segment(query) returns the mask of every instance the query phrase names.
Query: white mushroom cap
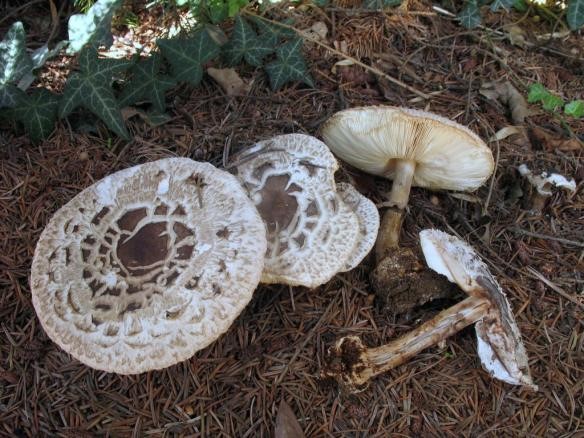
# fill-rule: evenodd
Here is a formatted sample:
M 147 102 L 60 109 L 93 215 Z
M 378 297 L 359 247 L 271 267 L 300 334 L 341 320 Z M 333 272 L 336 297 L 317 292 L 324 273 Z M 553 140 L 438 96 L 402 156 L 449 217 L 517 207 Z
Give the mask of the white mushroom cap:
M 235 177 L 210 165 L 183 158 L 170 158 L 122 170 L 107 177 L 84 190 L 54 214 L 38 241 L 32 265 L 31 282 L 33 304 L 42 325 L 51 339 L 81 362 L 98 369 L 123 374 L 133 374 L 166 367 L 189 358 L 224 333 L 249 301 L 260 279 L 266 247 L 265 227 L 253 204 Z
M 344 269 L 360 237 L 360 228 L 358 216 L 336 191 L 334 177 L 338 164 L 326 145 L 316 138 L 302 134 L 289 134 L 275 137 L 258 143 L 238 156 L 235 164 L 238 176 L 254 202 L 266 224 L 268 239 L 265 266 L 261 281 L 265 283 L 284 283 L 292 285 L 300 285 L 313 288 L 328 281 L 338 272 Z
M 428 229 L 420 232 L 420 242 L 428 266 L 435 271 L 446 276 L 451 282 L 455 283 L 471 296 L 487 299 L 491 305 L 487 315 L 475 324 L 478 344 L 478 353 L 484 368 L 493 376 L 508 383 L 527 386 L 537 389 L 531 378 L 527 355 L 509 303 L 503 290 L 473 249 L 463 241 L 439 230 Z
M 370 106 L 350 109 L 338 112 L 327 121 L 322 129 L 322 135 L 325 142 L 338 157 L 350 164 L 368 173 L 393 179 L 394 175 L 395 160 L 409 160 L 416 164 L 412 185 L 426 188 L 465 191 L 475 190 L 490 176 L 494 168 L 492 152 L 480 138 L 466 127 L 443 117 L 427 112 L 411 109 L 386 106 Z
M 337 183 L 337 191 L 345 203 L 352 208 L 358 217 L 359 223 L 359 236 L 356 246 L 351 253 L 342 271 L 345 272 L 354 269 L 364 259 L 374 246 L 379 228 L 380 220 L 379 213 L 374 203 L 369 199 L 361 194 L 351 185 L 347 183 Z

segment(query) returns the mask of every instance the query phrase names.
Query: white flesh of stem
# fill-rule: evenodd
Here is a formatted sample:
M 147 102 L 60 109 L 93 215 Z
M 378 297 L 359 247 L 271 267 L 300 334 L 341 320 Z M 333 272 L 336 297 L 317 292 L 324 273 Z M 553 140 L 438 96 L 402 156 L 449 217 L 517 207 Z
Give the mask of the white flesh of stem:
M 366 361 L 371 367 L 370 377 L 380 374 L 405 362 L 421 351 L 436 344 L 481 319 L 486 315 L 490 304 L 487 300 L 475 297 L 469 297 L 461 302 L 443 311 L 427 322 L 391 343 L 379 347 L 367 349 L 365 353 Z

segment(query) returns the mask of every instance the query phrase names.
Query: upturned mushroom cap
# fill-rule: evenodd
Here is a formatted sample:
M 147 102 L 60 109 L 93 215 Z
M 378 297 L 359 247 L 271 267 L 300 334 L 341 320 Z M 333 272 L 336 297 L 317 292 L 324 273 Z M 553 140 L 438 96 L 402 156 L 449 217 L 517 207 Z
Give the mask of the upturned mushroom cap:
M 482 185 L 491 174 L 494 168 L 492 152 L 480 138 L 466 127 L 443 117 L 427 112 L 411 109 L 386 106 L 372 106 L 348 109 L 334 114 L 325 124 L 322 129 L 322 135 L 325 142 L 338 157 L 350 164 L 368 173 L 393 179 L 396 160 L 410 160 L 416 164 L 412 185 L 438 190 L 472 191 Z
M 379 228 L 380 220 L 378 209 L 372 201 L 360 193 L 351 185 L 347 183 L 338 183 L 336 186 L 339 194 L 345 203 L 352 208 L 357 215 L 359 223 L 359 237 L 357 241 L 356 246 L 350 254 L 348 259 L 342 271 L 343 272 L 351 270 L 358 266 L 360 262 L 364 259 L 374 246 Z
M 493 376 L 508 383 L 527 386 L 537 390 L 537 386 L 533 382 L 530 374 L 527 355 L 510 306 L 505 294 L 486 266 L 472 248 L 462 240 L 438 230 L 428 229 L 420 232 L 421 245 L 428 266 L 435 271 L 446 276 L 451 282 L 455 283 L 469 295 L 489 300 L 491 306 L 486 315 L 475 324 L 478 344 L 478 353 L 484 368 Z
M 289 134 L 275 137 L 258 143 L 238 156 L 235 163 L 237 173 L 266 224 L 268 245 L 264 270 L 261 281 L 265 283 L 279 283 L 315 287 L 328 281 L 338 272 L 345 268 L 360 237 L 359 217 L 335 189 L 334 174 L 338 167 L 337 162 L 325 144 L 313 137 L 301 134 Z
M 38 241 L 32 265 L 31 282 L 33 304 L 42 325 L 51 339 L 81 362 L 98 369 L 123 374 L 133 374 L 166 367 L 189 358 L 224 333 L 249 301 L 260 279 L 266 243 L 264 223 L 235 177 L 208 164 L 181 158 L 170 158 L 126 169 L 111 175 L 84 190 L 54 214 Z

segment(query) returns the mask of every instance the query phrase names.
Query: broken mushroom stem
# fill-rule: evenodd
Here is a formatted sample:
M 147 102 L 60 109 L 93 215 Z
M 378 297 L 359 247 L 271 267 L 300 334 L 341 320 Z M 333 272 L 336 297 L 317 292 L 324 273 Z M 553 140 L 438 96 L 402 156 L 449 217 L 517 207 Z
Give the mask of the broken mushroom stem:
M 410 193 L 416 167 L 415 161 L 404 159 L 397 159 L 392 162 L 394 173 L 393 183 L 389 198 L 387 205 L 389 208 L 384 212 L 376 245 L 376 257 L 378 261 L 383 259 L 391 249 L 399 247 L 399 238 L 404 211 L 408 203 Z
M 372 378 L 404 363 L 421 351 L 437 344 L 468 326 L 473 324 L 487 315 L 491 304 L 487 299 L 476 297 L 469 297 L 461 302 L 441 312 L 430 320 L 396 340 L 382 346 L 371 348 L 365 347 L 359 338 L 354 336 L 342 337 L 328 352 L 330 366 L 324 372 L 325 377 L 331 377 L 338 381 L 342 386 L 352 391 L 361 388 Z
M 393 342 L 377 348 L 366 348 L 357 336 L 341 338 L 328 352 L 329 358 L 323 376 L 338 380 L 345 389 L 356 392 L 371 378 L 403 363 L 422 350 L 438 343 L 469 325 L 474 324 L 477 337 L 477 351 L 484 369 L 497 379 L 516 385 L 521 385 L 537 390 L 530 374 L 527 354 L 510 306 L 503 290 L 473 249 L 462 240 L 441 231 L 429 229 L 420 232 L 420 241 L 427 264 L 433 270 L 459 286 L 469 297 L 455 306 L 441 312 L 431 320 Z

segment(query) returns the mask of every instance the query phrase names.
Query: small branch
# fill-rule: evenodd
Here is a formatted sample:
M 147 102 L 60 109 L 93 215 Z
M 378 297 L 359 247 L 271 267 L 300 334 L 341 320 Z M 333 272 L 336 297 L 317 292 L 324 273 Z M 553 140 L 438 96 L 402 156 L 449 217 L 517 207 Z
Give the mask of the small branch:
M 330 46 L 319 41 L 319 40 L 296 28 L 258 15 L 244 9 L 242 13 L 246 15 L 252 16 L 277 26 L 291 30 L 295 32 L 304 39 L 309 41 L 343 58 L 351 61 L 355 64 L 376 75 L 382 77 L 392 83 L 411 92 L 424 99 L 430 99 L 429 95 L 420 91 L 413 87 L 393 77 L 374 67 L 368 65 L 351 56 L 344 53 Z
M 516 227 L 509 230 L 519 234 L 542 239 L 555 241 L 566 244 L 584 248 L 584 242 L 581 242 L 553 236 L 536 233 L 525 230 Z

